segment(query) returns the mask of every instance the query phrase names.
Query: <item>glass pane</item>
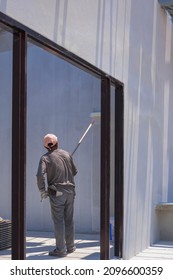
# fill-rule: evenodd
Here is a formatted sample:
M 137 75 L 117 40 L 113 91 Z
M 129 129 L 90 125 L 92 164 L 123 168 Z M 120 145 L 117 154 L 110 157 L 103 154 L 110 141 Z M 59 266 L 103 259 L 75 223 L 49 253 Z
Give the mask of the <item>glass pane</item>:
M 1 158 L 0 165 L 1 174 L 0 181 L 0 259 L 2 259 L 4 254 L 6 258 L 11 258 L 11 250 L 9 249 L 11 242 L 11 157 L 12 127 L 12 42 L 12 34 L 8 32 L 0 25 L 0 160 Z
M 50 213 L 49 200 L 40 203 L 40 196 L 36 184 L 36 174 L 39 160 L 42 154 L 46 152 L 42 144 L 43 136 L 48 133 L 52 133 L 57 135 L 59 140 L 59 147 L 72 153 L 81 137 L 93 119 L 96 119 L 94 124 L 88 132 L 81 144 L 74 154 L 73 158 L 78 170 L 78 174 L 75 178 L 76 186 L 75 213 L 75 227 L 77 233 L 98 233 L 100 229 L 100 79 L 87 73 L 56 56 L 29 42 L 28 45 L 28 79 L 27 83 L 28 87 L 27 128 L 27 225 L 27 229 L 34 231 L 53 231 L 53 225 Z

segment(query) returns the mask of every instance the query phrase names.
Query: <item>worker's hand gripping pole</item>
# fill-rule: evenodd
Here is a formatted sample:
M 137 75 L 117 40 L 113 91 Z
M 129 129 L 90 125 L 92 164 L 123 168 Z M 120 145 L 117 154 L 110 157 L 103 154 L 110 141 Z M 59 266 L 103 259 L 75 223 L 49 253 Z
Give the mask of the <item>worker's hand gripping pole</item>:
M 94 124 L 95 120 L 93 120 L 88 127 L 80 139 L 76 147 L 72 153 L 71 154 L 72 157 L 80 145 L 86 135 L 92 126 Z

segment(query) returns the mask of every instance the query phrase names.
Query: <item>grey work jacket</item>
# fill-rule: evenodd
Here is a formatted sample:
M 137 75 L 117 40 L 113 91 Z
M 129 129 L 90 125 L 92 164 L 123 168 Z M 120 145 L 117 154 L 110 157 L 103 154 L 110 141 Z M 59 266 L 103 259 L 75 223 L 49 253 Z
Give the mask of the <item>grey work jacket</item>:
M 71 156 L 68 152 L 61 149 L 57 149 L 53 151 L 49 151 L 40 158 L 38 169 L 36 176 L 37 176 L 37 184 L 40 191 L 45 191 L 46 188 L 45 175 L 47 175 L 47 182 L 48 186 L 55 185 L 53 186 L 61 185 L 65 187 L 66 186 L 71 186 L 75 187 L 74 177 L 77 173 L 77 170 L 75 165 Z

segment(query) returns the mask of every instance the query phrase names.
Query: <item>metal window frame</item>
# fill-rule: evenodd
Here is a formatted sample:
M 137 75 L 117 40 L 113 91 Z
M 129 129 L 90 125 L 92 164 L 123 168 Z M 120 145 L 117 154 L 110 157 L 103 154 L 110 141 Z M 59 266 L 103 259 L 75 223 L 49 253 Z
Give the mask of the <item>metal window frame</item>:
M 109 230 L 110 218 L 110 99 L 111 83 L 110 78 L 106 76 L 107 77 L 102 77 L 101 82 L 101 159 L 105 159 L 101 161 L 101 185 L 100 200 L 101 202 L 100 211 L 100 257 L 102 260 L 106 260 L 110 258 L 110 243 Z
M 13 118 L 12 125 L 12 231 L 12 259 L 20 260 L 25 259 L 26 225 L 26 175 L 26 114 L 27 102 L 26 81 L 27 83 L 26 70 L 27 40 L 33 40 L 34 43 L 39 45 L 46 50 L 73 64 L 77 67 L 94 75 L 101 79 L 101 187 L 101 194 L 100 221 L 101 225 L 100 236 L 100 258 L 105 260 L 109 258 L 109 234 L 110 180 L 110 90 L 111 84 L 115 86 L 115 176 L 115 236 L 114 253 L 116 257 L 122 257 L 123 253 L 123 83 L 94 66 L 43 36 L 4 14 L 0 11 L 0 22 L 12 30 L 14 34 L 13 47 L 13 110 L 12 114 Z
M 26 59 L 27 41 L 27 37 L 26 32 L 22 31 L 18 31 L 13 33 L 13 86 L 12 93 L 13 91 L 12 102 L 12 259 L 21 260 L 25 259 L 25 250 L 26 246 L 25 242 L 26 238 L 25 234 L 26 230 L 25 220 L 26 196 L 26 107 Z
M 124 89 L 123 85 L 119 85 L 115 90 L 115 187 L 114 202 L 115 206 L 114 213 L 114 237 L 115 241 L 114 246 L 114 255 L 119 258 L 123 258 L 123 242 L 124 224 L 123 219 L 124 221 L 124 187 L 123 189 L 124 183 Z

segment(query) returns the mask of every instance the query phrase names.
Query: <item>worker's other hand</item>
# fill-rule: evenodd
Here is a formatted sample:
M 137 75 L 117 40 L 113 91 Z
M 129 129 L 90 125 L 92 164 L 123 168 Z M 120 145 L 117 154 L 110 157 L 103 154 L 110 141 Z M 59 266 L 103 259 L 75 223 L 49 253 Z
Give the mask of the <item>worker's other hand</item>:
M 45 200 L 49 195 L 47 191 L 42 191 L 41 194 L 41 202 L 44 198 Z

